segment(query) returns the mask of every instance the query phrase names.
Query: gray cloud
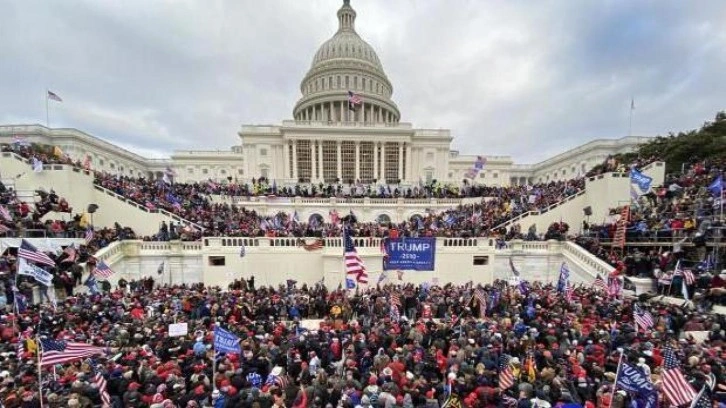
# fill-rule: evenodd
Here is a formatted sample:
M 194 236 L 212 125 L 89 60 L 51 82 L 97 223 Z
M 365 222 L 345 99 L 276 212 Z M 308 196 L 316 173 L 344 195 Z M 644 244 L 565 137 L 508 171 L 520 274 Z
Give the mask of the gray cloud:
M 451 128 L 455 138 L 453 147 L 465 153 L 510 154 L 519 162 L 537 161 L 597 137 L 626 136 L 631 95 L 635 98 L 633 134 L 654 135 L 697 127 L 724 106 L 726 54 L 725 6 L 719 0 L 706 0 L 695 3 L 650 1 L 634 2 L 485 2 L 470 0 L 394 1 L 353 1 L 359 34 L 375 47 L 394 86 L 394 97 L 405 120 L 418 127 Z M 239 142 L 236 133 L 242 123 L 277 123 L 289 117 L 299 94 L 299 85 L 318 46 L 335 32 L 339 0 L 285 1 L 148 1 L 74 0 L 53 2 L 0 0 L 4 15 L 0 30 L 0 85 L 0 121 L 6 123 L 44 123 L 44 89 L 48 87 L 64 97 L 64 103 L 52 105 L 52 125 L 78 128 L 145 154 L 164 155 L 175 149 L 224 149 Z

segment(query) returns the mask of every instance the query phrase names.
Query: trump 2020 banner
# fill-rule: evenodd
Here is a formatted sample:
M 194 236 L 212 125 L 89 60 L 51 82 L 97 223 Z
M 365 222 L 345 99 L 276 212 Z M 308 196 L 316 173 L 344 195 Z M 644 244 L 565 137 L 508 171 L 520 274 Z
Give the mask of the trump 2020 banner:
M 384 257 L 383 270 L 406 270 L 433 271 L 435 263 L 435 254 L 436 238 L 399 238 L 397 239 L 387 239 L 385 242 L 385 250 L 386 256 Z

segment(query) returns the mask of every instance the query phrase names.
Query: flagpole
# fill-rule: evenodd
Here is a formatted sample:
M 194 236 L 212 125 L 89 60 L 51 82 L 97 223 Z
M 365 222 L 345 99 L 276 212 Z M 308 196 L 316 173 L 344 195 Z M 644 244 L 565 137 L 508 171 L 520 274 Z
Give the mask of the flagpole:
M 632 122 L 634 107 L 634 98 L 631 97 L 631 103 L 629 119 L 629 129 L 628 136 L 632 136 Z
M 611 392 L 610 401 L 608 405 L 608 408 L 612 408 L 612 405 L 616 390 L 617 390 L 617 383 L 621 369 L 622 361 L 624 353 L 624 350 L 623 350 L 619 348 L 618 351 L 620 353 L 619 360 L 616 372 L 616 376 L 613 385 Z
M 40 407 L 43 408 L 44 404 L 43 403 L 42 380 L 42 367 L 41 362 L 42 344 L 39 338 L 36 338 L 36 340 L 39 345 L 36 350 L 38 363 L 38 383 L 39 399 Z
M 46 88 L 45 100 L 46 110 L 46 127 L 50 128 L 49 127 L 49 106 L 48 89 Z

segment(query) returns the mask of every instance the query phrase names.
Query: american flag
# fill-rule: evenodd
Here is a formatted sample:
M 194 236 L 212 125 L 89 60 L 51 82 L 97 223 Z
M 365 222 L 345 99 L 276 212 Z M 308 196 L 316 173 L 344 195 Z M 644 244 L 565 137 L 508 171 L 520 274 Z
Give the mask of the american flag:
M 608 291 L 608 287 L 604 280 L 600 274 L 599 273 L 596 277 L 593 285 L 595 289 L 600 290 L 607 292 Z
M 39 264 L 43 264 L 51 266 L 55 266 L 57 264 L 46 254 L 38 251 L 38 249 L 27 241 L 28 240 L 23 239 L 20 246 L 18 250 L 18 256 L 22 258 Z
M 309 244 L 307 244 L 303 239 L 301 242 L 301 246 L 307 251 L 312 251 L 319 250 L 323 248 L 323 241 L 320 239 L 316 239 L 313 243 Z
M 337 211 L 338 210 L 331 210 L 330 212 L 329 210 L 329 215 L 331 222 L 331 224 L 337 225 L 340 221 L 340 217 Z
M 62 102 L 62 100 L 58 95 L 53 92 L 49 90 L 47 92 L 47 97 L 49 100 L 53 100 L 58 102 Z
M 345 229 L 343 234 L 344 244 L 344 255 L 346 271 L 347 275 L 355 275 L 356 281 L 360 284 L 368 284 L 368 275 L 364 263 L 358 254 L 348 229 Z
M 360 105 L 362 102 L 362 98 L 357 94 L 351 91 L 348 91 L 348 97 L 349 107 L 350 109 L 354 109 L 356 105 Z
M 77 259 L 77 252 L 74 244 L 72 244 L 66 248 L 63 252 L 68 256 L 60 262 L 62 263 L 69 262 L 75 262 Z
M 266 386 L 270 387 L 275 386 L 279 388 L 284 390 L 288 386 L 289 382 L 285 375 L 277 375 L 269 374 L 265 383 Z
M 29 146 L 30 144 L 24 137 L 15 135 L 13 138 L 13 142 L 11 142 L 15 145 L 24 146 Z
M 487 303 L 486 298 L 484 294 L 481 289 L 476 289 L 474 293 L 474 297 L 475 297 L 479 305 L 479 309 L 480 315 L 482 318 L 486 316 L 486 311 Z
M 573 286 L 568 283 L 565 292 L 565 298 L 569 304 L 570 301 L 571 303 L 574 293 L 574 286 Z
M 400 295 L 396 293 L 391 293 L 390 296 L 390 302 L 393 306 L 394 305 L 402 306 Z
M 608 277 L 608 293 L 610 297 L 616 298 L 620 297 L 620 296 L 622 292 L 622 284 L 620 280 L 621 279 L 616 276 L 612 277 Z
M 103 374 L 94 367 L 95 363 L 91 358 L 85 361 L 87 361 L 92 368 L 91 368 L 93 376 L 93 381 L 101 397 L 102 403 L 102 408 L 111 408 L 111 399 L 109 394 L 107 390 L 107 382 Z
M 499 372 L 499 388 L 503 391 L 510 388 L 514 385 L 514 377 L 510 364 L 509 366 L 510 357 L 506 355 L 502 355 L 500 359 Z
M 0 216 L 6 220 L 8 221 L 12 221 L 13 219 L 7 208 L 4 206 L 0 205 Z
M 676 263 L 674 275 L 677 276 L 682 276 L 685 281 L 686 285 L 693 285 L 695 282 L 695 277 L 691 269 L 685 269 L 681 268 L 680 264 L 680 260 Z
M 41 353 L 41 366 L 46 366 L 67 363 L 79 359 L 105 353 L 105 349 L 101 347 L 92 346 L 86 343 L 68 342 L 49 339 L 40 339 Z
M 673 273 L 669 272 L 663 272 L 659 278 L 658 276 L 658 284 L 665 285 L 670 285 L 672 282 L 673 277 Z
M 86 246 L 87 244 L 88 246 L 93 239 L 94 239 L 95 234 L 93 230 L 94 229 L 89 228 L 86 232 L 84 238 Z
M 680 368 L 680 364 L 674 351 L 671 346 L 667 346 L 664 350 L 664 362 L 663 385 L 663 391 L 671 404 L 678 406 L 689 404 L 695 399 L 696 393 L 685 378 Z
M 636 324 L 638 326 L 645 331 L 649 330 L 653 327 L 654 323 L 652 315 L 647 311 L 646 311 L 641 308 L 636 304 L 634 304 L 633 309 L 633 317 Z
M 110 269 L 110 267 L 102 261 L 97 264 L 97 266 L 93 269 L 91 274 L 100 278 L 107 279 L 115 273 Z

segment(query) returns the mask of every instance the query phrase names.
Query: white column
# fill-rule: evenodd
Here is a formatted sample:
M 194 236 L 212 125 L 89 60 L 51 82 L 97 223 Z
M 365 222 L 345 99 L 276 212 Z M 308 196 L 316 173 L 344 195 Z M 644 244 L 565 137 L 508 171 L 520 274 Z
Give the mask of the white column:
M 339 181 L 342 181 L 342 158 L 341 141 L 337 141 L 336 143 L 337 147 L 337 158 L 336 162 L 337 166 L 337 177 Z
M 360 177 L 360 142 L 356 140 L 355 145 L 355 177 L 356 181 L 361 178 Z
M 398 169 L 398 178 L 402 180 L 403 178 L 403 143 L 399 142 L 398 146 L 399 144 Z
M 281 145 L 283 152 L 283 159 L 282 157 L 283 162 L 281 167 L 282 171 L 282 177 L 283 179 L 287 179 L 291 177 L 290 173 L 289 158 L 289 143 L 288 141 L 284 141 L 282 147 Z
M 329 118 L 328 118 L 331 123 L 334 119 L 334 106 L 333 102 L 329 102 Z
M 318 152 L 318 159 L 319 173 L 318 178 L 322 180 L 324 179 L 324 171 L 323 150 L 323 140 L 319 141 Z
M 311 162 L 311 182 L 315 182 L 316 180 L 316 164 L 315 145 L 315 141 L 311 139 L 310 143 L 310 147 L 311 151 L 310 150 Z
M 409 182 L 412 182 L 412 159 L 411 154 L 412 150 L 411 143 L 406 144 L 406 169 L 405 180 Z
M 374 166 L 373 172 L 374 176 L 373 177 L 380 180 L 378 168 L 379 168 L 378 161 L 378 150 L 379 142 L 375 141 L 373 143 L 373 161 L 374 159 L 373 168 Z
M 298 170 L 297 149 L 297 141 L 293 139 L 293 149 L 292 153 L 293 157 L 293 178 L 296 183 L 298 180 Z
M 386 182 L 386 178 L 385 171 L 386 167 L 385 148 L 385 142 L 381 142 L 381 153 L 380 174 L 380 178 L 378 178 L 384 182 L 385 183 Z
M 360 111 L 360 122 L 366 123 L 365 116 L 365 102 L 361 102 Z

